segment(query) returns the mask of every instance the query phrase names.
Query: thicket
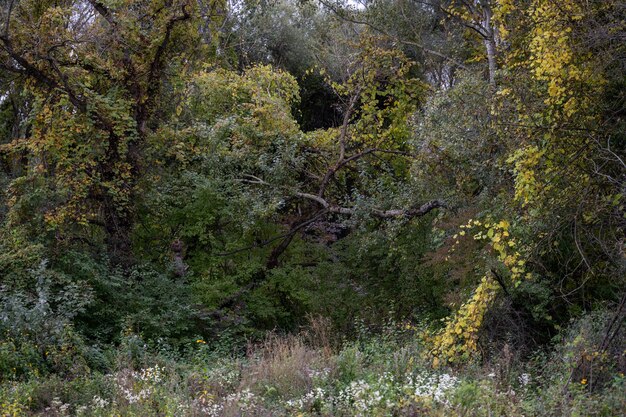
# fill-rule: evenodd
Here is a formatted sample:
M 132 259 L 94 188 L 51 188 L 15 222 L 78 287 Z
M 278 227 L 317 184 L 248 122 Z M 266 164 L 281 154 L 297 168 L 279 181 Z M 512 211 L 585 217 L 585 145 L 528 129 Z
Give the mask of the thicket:
M 624 399 L 626 288 L 625 228 L 626 224 L 626 7 L 621 1 L 543 0 L 315 1 L 128 0 L 6 0 L 0 11 L 0 415 L 619 415 L 626 412 Z

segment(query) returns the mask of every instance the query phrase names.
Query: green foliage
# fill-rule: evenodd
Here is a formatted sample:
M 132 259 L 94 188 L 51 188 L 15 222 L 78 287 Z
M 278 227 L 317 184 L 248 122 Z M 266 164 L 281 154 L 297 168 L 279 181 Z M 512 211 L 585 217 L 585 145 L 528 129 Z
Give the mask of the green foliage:
M 505 179 L 502 166 L 503 148 L 492 115 L 492 95 L 488 84 L 475 73 L 462 73 L 457 76 L 458 80 L 451 89 L 438 92 L 431 97 L 423 110 L 423 115 L 416 120 L 417 133 L 415 137 L 416 146 L 419 151 L 418 159 L 413 167 L 415 175 L 428 180 L 428 187 L 434 187 L 440 195 L 446 195 L 455 200 L 467 201 L 479 195 L 490 197 L 499 192 Z
M 625 152 L 624 39 L 626 11 L 620 1 L 536 0 L 397 2 L 293 1 L 149 0 L 51 1 L 14 0 L 0 4 L 0 415 L 466 415 L 620 415 L 624 408 L 624 262 Z
M 195 310 L 192 306 L 192 299 L 189 287 L 183 282 L 172 278 L 171 274 L 157 271 L 149 265 L 139 265 L 128 271 L 123 272 L 102 262 L 95 262 L 88 257 L 76 253 L 60 260 L 58 268 L 87 284 L 95 299 L 75 318 L 76 325 L 90 340 L 104 342 L 118 341 L 122 334 L 130 332 L 140 334 L 147 340 L 154 343 L 158 342 L 176 346 L 180 341 L 192 339 L 191 331 L 196 328 L 193 322 Z
M 2 309 L 0 319 L 0 358 L 2 379 L 23 379 L 47 374 L 51 372 L 61 375 L 79 375 L 88 369 L 84 358 L 85 342 L 72 326 L 72 319 L 85 310 L 92 301 L 93 297 L 91 292 L 84 282 L 72 282 L 67 276 L 48 269 L 44 260 L 38 267 L 30 271 L 30 277 L 35 283 L 33 293 L 16 290 L 3 286 L 0 295 Z
M 492 415 L 573 416 L 620 416 L 626 408 L 623 397 L 624 377 L 613 368 L 621 359 L 611 355 L 594 357 L 595 366 L 603 363 L 607 369 L 593 368 L 599 378 L 596 382 L 569 372 L 595 343 L 612 314 L 607 312 L 576 323 L 562 333 L 562 341 L 556 342 L 553 355 L 537 356 L 529 367 L 523 368 L 514 363 L 500 362 L 487 367 L 435 371 L 419 360 L 423 347 L 415 343 L 416 329 L 413 325 L 388 323 L 382 334 L 374 334 L 370 328 L 364 326 L 359 340 L 333 349 L 324 342 L 329 335 L 318 322 L 303 334 L 280 337 L 272 334 L 263 343 L 251 348 L 244 357 L 213 352 L 200 340 L 191 342 L 189 357 L 173 359 L 144 348 L 140 338 L 130 335 L 116 352 L 117 369 L 105 375 L 96 372 L 69 380 L 53 375 L 30 382 L 0 385 L 0 402 L 4 415 L 27 412 L 36 415 L 143 415 L 190 416 L 195 414 L 280 416 L 297 415 L 377 416 L 392 412 L 396 415 L 408 416 L 417 411 L 428 416 L 454 415 L 480 417 Z M 561 364 L 564 359 L 573 367 L 565 369 Z M 316 348 L 305 342 L 316 338 Z

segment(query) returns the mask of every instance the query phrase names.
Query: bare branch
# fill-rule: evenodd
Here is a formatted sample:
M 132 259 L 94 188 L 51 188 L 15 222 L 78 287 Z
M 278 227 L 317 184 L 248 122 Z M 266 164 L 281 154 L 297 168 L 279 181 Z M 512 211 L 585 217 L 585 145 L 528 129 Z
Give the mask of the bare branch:
M 427 214 L 431 211 L 438 208 L 447 208 L 448 206 L 443 202 L 439 200 L 432 200 L 424 204 L 419 207 L 406 210 L 407 209 L 399 209 L 382 211 L 378 210 L 373 211 L 374 215 L 381 218 L 386 218 L 403 217 L 408 218 L 421 217 Z
M 420 49 L 425 53 L 439 57 L 448 61 L 460 68 L 467 69 L 467 67 L 453 58 L 442 53 L 429 48 L 420 43 L 406 40 L 393 35 L 381 28 L 367 21 L 357 19 L 342 12 L 334 6 L 327 0 L 319 0 L 323 5 L 340 18 L 351 23 L 363 25 L 367 26 L 376 31 L 403 44 L 416 47 Z
M 351 116 L 355 106 L 360 96 L 361 89 L 359 88 L 351 97 L 344 115 L 343 122 L 341 127 L 339 140 L 340 150 L 338 159 L 335 165 L 329 168 L 321 182 L 318 193 L 318 194 L 322 198 L 331 179 L 338 170 L 351 160 L 356 159 L 352 157 L 345 159 L 346 147 L 346 141 L 348 133 L 348 129 Z
M 99 1 L 95 0 L 88 0 L 88 1 L 92 6 L 109 24 L 113 26 L 117 26 L 117 22 L 114 18 L 110 10 L 103 4 Z
M 84 100 L 82 99 L 71 89 L 67 85 L 61 86 L 58 81 L 47 75 L 15 50 L 9 37 L 5 35 L 0 35 L 0 41 L 2 42 L 3 48 L 13 60 L 23 68 L 22 69 L 6 66 L 4 67 L 8 69 L 31 77 L 52 89 L 61 89 L 67 93 L 71 103 L 79 110 L 83 113 L 87 111 L 87 106 Z
M 406 152 L 395 150 L 390 150 L 378 148 L 368 148 L 347 158 L 341 156 L 333 167 L 329 168 L 321 182 L 318 194 L 322 198 L 330 181 L 336 173 L 351 162 L 359 159 L 367 155 L 375 153 L 383 153 L 400 155 L 408 157 L 412 157 L 413 155 Z
M 247 293 L 261 285 L 266 279 L 268 275 L 268 271 L 272 270 L 278 266 L 278 259 L 288 247 L 298 231 L 314 222 L 325 214 L 327 210 L 321 210 L 316 213 L 305 221 L 295 225 L 285 234 L 278 236 L 260 244 L 244 248 L 224 254 L 218 254 L 218 256 L 225 256 L 241 252 L 268 244 L 279 239 L 283 239 L 280 244 L 273 249 L 266 263 L 265 268 L 259 271 L 254 279 L 247 285 L 228 297 L 222 300 L 215 310 L 205 313 L 209 316 L 219 316 L 221 311 L 236 304 L 239 299 Z
M 266 246 L 278 240 L 283 239 L 307 226 L 315 221 L 324 214 L 324 210 L 318 212 L 313 216 L 309 219 L 291 228 L 288 232 L 271 238 L 261 242 L 234 250 L 215 254 L 217 256 L 223 257 L 232 255 L 247 251 L 252 249 L 261 248 Z
M 5 37 L 8 37 L 9 33 L 11 16 L 14 5 L 14 0 L 10 0 L 7 11 L 7 13 L 4 30 L 3 33 Z
M 397 209 L 383 210 L 375 209 L 370 212 L 373 216 L 385 219 L 403 217 L 407 218 L 420 217 L 426 215 L 431 211 L 438 208 L 447 208 L 447 205 L 443 202 L 439 200 L 432 200 L 418 207 L 409 209 Z M 318 203 L 329 212 L 346 215 L 352 215 L 356 213 L 356 208 L 342 207 L 337 205 L 333 205 L 323 198 L 312 194 L 307 193 L 297 192 L 294 196 L 314 201 Z
M 346 145 L 346 141 L 348 132 L 348 128 L 351 116 L 355 106 L 360 96 L 361 88 L 358 88 L 356 92 L 352 96 L 347 107 L 343 120 L 339 141 L 340 141 L 340 152 L 339 161 L 343 160 L 345 157 Z

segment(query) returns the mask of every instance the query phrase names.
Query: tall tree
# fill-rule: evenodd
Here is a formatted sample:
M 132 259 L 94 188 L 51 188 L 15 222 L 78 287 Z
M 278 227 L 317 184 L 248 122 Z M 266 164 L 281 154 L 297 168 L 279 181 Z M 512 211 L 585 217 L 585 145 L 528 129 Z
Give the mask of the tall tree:
M 52 179 L 51 187 L 60 193 L 60 204 L 46 211 L 48 224 L 57 227 L 66 223 L 93 224 L 103 227 L 109 254 L 119 262 L 127 257 L 130 251 L 129 233 L 133 225 L 133 200 L 137 196 L 136 183 L 142 170 L 141 153 L 146 137 L 159 123 L 159 112 L 163 112 L 164 106 L 157 106 L 174 67 L 180 73 L 192 60 L 199 31 L 189 29 L 198 23 L 198 2 L 190 0 L 156 0 L 140 2 L 131 1 L 65 0 L 60 1 L 8 0 L 0 10 L 0 69 L 19 75 L 36 98 L 36 113 L 32 135 L 16 139 L 13 144 L 17 148 L 27 148 L 32 152 L 31 169 L 45 174 Z M 201 2 L 210 8 L 210 14 L 218 12 L 219 1 Z

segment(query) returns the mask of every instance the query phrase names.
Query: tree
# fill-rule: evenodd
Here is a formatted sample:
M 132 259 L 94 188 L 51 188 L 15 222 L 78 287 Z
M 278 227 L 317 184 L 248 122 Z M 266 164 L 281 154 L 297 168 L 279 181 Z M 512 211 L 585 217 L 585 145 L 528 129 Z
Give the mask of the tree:
M 198 42 L 196 32 L 198 2 L 187 0 L 149 1 L 145 2 L 81 0 L 49 1 L 9 0 L 1 8 L 0 65 L 3 70 L 20 76 L 35 98 L 36 112 L 31 136 L 14 140 L 14 149 L 26 147 L 31 153 L 30 169 L 51 179 L 50 187 L 59 193 L 60 204 L 47 210 L 47 224 L 55 228 L 76 221 L 84 225 L 96 225 L 104 230 L 109 254 L 118 261 L 130 255 L 130 233 L 134 224 L 133 201 L 137 195 L 136 185 L 143 169 L 141 156 L 147 136 L 159 125 L 163 106 L 159 106 L 167 81 L 172 79 L 171 70 L 182 71 L 192 63 Z M 215 13 L 222 4 L 218 1 L 206 3 Z
M 470 29 L 479 36 L 483 43 L 487 59 L 488 67 L 488 78 L 491 85 L 496 86 L 496 72 L 498 67 L 497 60 L 498 50 L 497 46 L 500 40 L 498 29 L 496 25 L 494 14 L 494 3 L 490 0 L 451 0 L 448 5 L 443 5 L 443 10 L 451 17 L 456 19 L 464 26 Z
M 621 126 L 624 102 L 609 92 L 624 81 L 617 81 L 612 69 L 620 65 L 620 53 L 602 41 L 611 50 L 609 58 L 595 46 L 598 39 L 618 31 L 613 24 L 625 10 L 619 2 L 549 1 L 535 0 L 525 8 L 514 2 L 499 2 L 496 7 L 509 48 L 502 51 L 502 77 L 488 113 L 480 118 L 498 138 L 500 164 L 511 172 L 513 181 L 501 183 L 508 187 L 500 192 L 511 197 L 505 204 L 495 196 L 487 211 L 511 219 L 496 221 L 488 216 L 463 225 L 454 239 L 467 233 L 475 240 L 491 241 L 484 255 L 494 265 L 476 287 L 473 295 L 448 321 L 445 328 L 432 338 L 435 361 L 466 359 L 479 351 L 480 327 L 499 299 L 506 299 L 518 318 L 523 317 L 533 324 L 530 328 L 547 340 L 552 330 L 582 310 L 589 309 L 600 299 L 618 301 L 623 290 L 624 262 L 618 249 L 624 225 L 623 186 L 623 149 L 614 126 Z M 471 120 L 465 127 L 469 136 Z
M 201 296 L 213 317 L 222 317 L 225 311 L 242 309 L 243 300 L 262 292 L 268 282 L 280 275 L 296 280 L 292 253 L 303 250 L 329 251 L 323 242 L 330 244 L 365 224 L 408 223 L 447 206 L 431 194 L 417 193 L 411 186 L 410 169 L 414 156 L 411 143 L 412 117 L 425 93 L 427 87 L 412 75 L 413 63 L 401 52 L 389 47 L 388 41 L 364 32 L 341 82 L 333 81 L 322 68 L 318 69 L 336 95 L 343 116 L 339 126 L 304 133 L 300 130 L 290 111 L 299 99 L 297 82 L 289 74 L 263 66 L 250 67 L 243 74 L 224 70 L 201 71 L 191 76 L 179 116 L 159 131 L 154 150 L 154 203 L 149 211 L 158 218 L 145 219 L 144 223 L 155 226 L 146 237 L 151 242 L 162 242 L 173 235 L 186 244 L 190 279 L 203 289 Z M 173 199 L 172 190 L 185 189 Z

